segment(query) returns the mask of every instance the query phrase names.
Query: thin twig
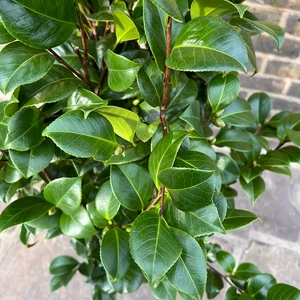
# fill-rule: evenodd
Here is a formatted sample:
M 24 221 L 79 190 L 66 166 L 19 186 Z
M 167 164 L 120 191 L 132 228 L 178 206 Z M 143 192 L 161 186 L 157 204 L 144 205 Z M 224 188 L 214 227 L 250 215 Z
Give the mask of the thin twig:
M 79 73 L 72 67 L 61 57 L 52 49 L 48 49 L 49 52 L 55 56 L 55 57 L 58 61 L 64 65 L 75 75 L 83 81 L 86 82 L 84 77 Z
M 42 172 L 45 177 L 45 178 L 49 184 L 51 181 L 52 181 L 47 172 L 44 168 L 42 171 Z
M 149 206 L 145 211 L 150 211 L 148 210 L 152 209 L 162 196 L 162 194 L 159 194 L 152 202 Z
M 280 149 L 284 144 L 285 146 L 286 141 L 284 141 L 278 144 L 278 146 L 273 150 L 277 150 Z
M 108 69 L 105 65 L 105 67 L 103 67 L 104 64 L 102 64 L 102 69 L 101 75 L 97 91 L 96 95 L 97 94 L 99 96 L 101 92 L 101 89 L 105 78 L 106 72 L 107 74 Z

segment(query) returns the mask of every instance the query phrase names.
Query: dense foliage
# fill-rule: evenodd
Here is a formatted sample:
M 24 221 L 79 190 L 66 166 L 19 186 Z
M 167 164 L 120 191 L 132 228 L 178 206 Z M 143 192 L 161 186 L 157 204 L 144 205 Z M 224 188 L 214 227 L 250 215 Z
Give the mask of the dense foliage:
M 76 272 L 80 272 L 93 287 L 93 299 L 114 299 L 116 293 L 129 293 L 138 289 L 143 282 L 147 282 L 154 296 L 160 299 L 175 299 L 178 292 L 183 299 L 202 299 L 205 289 L 209 299 L 216 297 L 226 282 L 231 284 L 225 295 L 227 300 L 247 299 L 292 300 L 300 299 L 300 290 L 285 284 L 278 284 L 272 275 L 263 273 L 252 263 L 236 264 L 232 255 L 209 241 L 210 235 L 238 229 L 259 219 L 254 213 L 235 208 L 236 191 L 230 186 L 238 180 L 253 205 L 266 188 L 261 174 L 266 170 L 290 176 L 290 162 L 300 162 L 300 114 L 284 111 L 269 118 L 272 105 L 270 97 L 263 93 L 256 93 L 246 100 L 239 97 L 240 84 L 237 72 L 256 73 L 257 67 L 251 36 L 265 32 L 273 38 L 279 50 L 283 43 L 284 32 L 278 25 L 258 20 L 242 0 L 125 0 L 50 0 L 0 0 L 0 43 L 5 45 L 0 54 L 0 90 L 5 94 L 12 92 L 11 100 L 0 103 L 0 199 L 8 205 L 0 216 L 0 231 L 20 225 L 20 241 L 31 248 L 32 237 L 44 231 L 48 240 L 62 234 L 72 238 L 72 244 L 81 259 L 61 255 L 51 263 L 51 291 L 66 286 Z M 269 138 L 278 139 L 275 146 L 269 146 Z M 223 271 L 216 270 L 215 261 Z

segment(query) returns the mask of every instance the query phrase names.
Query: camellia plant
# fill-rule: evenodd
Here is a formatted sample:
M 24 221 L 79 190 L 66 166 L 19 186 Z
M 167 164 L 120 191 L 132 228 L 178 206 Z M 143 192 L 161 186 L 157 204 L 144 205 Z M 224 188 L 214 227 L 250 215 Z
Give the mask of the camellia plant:
M 0 216 L 0 231 L 19 225 L 21 242 L 28 247 L 33 246 L 32 239 L 43 231 L 48 240 L 63 234 L 69 237 L 80 259 L 67 256 L 56 257 L 50 266 L 52 291 L 67 285 L 76 272 L 80 272 L 93 287 L 93 299 L 114 299 L 117 293 L 130 293 L 138 289 L 142 283 L 148 283 L 154 296 L 159 299 L 175 299 L 178 294 L 184 299 L 202 299 L 205 291 L 209 299 L 216 297 L 227 281 L 229 285 L 225 299 L 240 299 L 295 300 L 300 298 L 300 291 L 295 287 L 277 283 L 273 275 L 263 273 L 252 263 L 236 264 L 233 256 L 208 240 L 215 233 L 222 234 L 246 226 L 259 218 L 254 213 L 235 208 L 236 190 L 230 186 L 238 180 L 253 205 L 266 187 L 261 174 L 266 170 L 290 176 L 290 162 L 300 162 L 300 114 L 284 111 L 269 118 L 272 105 L 268 94 L 256 93 L 246 100 L 239 96 L 240 84 L 237 72 L 257 73 L 255 53 L 251 37 L 262 32 L 269 34 L 280 49 L 285 34 L 278 25 L 259 20 L 241 0 L 125 0 L 51 0 L 0 0 L 0 43 L 4 45 L 0 55 L 0 90 L 5 94 L 12 93 L 9 101 L 0 102 L 0 199 L 8 205 Z M 269 138 L 278 139 L 275 147 L 269 145 Z

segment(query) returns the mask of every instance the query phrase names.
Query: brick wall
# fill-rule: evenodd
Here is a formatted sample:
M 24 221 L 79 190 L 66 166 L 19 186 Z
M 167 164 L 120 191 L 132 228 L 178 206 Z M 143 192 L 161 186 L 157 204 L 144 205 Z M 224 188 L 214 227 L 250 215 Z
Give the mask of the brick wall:
M 300 112 L 300 0 L 278 0 L 278 7 L 270 0 L 248 0 L 243 3 L 252 6 L 250 10 L 254 13 L 262 20 L 266 20 L 275 22 L 285 29 L 285 40 L 281 52 L 277 52 L 277 46 L 274 40 L 266 34 L 262 34 L 259 38 L 255 39 L 255 47 L 257 51 L 257 59 L 259 72 L 253 77 L 241 75 L 242 92 L 242 96 L 246 98 L 256 91 L 264 91 L 269 94 L 273 101 L 273 110 L 279 110 L 286 109 Z

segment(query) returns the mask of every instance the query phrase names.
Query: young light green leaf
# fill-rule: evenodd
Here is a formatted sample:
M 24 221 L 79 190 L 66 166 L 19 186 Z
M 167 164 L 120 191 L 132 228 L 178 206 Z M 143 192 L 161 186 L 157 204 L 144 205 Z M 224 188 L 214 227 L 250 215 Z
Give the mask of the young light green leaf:
M 0 2 L 0 10 L 3 23 L 8 32 L 17 39 L 33 48 L 46 49 L 54 47 L 61 44 L 67 40 L 76 27 L 76 19 L 74 6 L 72 2 L 67 2 L 62 5 L 60 0 L 55 0 L 51 2 L 51 5 L 46 5 L 39 1 L 30 1 L 18 0 L 14 1 L 8 0 L 4 0 Z M 38 32 L 38 34 L 31 34 L 34 32 Z
M 98 109 L 97 112 L 104 116 L 110 122 L 114 129 L 114 132 L 121 137 L 126 140 L 134 144 L 134 143 L 133 139 L 139 122 L 140 122 L 139 117 L 137 114 L 129 110 L 120 107 L 112 106 L 106 106 Z
M 40 111 L 35 108 L 26 108 L 26 109 L 19 111 L 13 115 L 9 122 L 8 127 L 8 132 L 5 143 L 5 147 L 8 149 L 13 149 L 19 151 L 26 151 L 33 147 L 38 145 L 42 142 L 43 138 L 41 134 L 43 129 L 43 123 L 44 119 Z
M 178 37 L 170 55 L 166 61 L 166 65 L 173 69 L 183 71 L 193 71 L 197 72 L 202 71 L 223 71 L 227 72 L 234 71 L 240 71 L 247 72 L 248 59 L 247 54 L 247 50 L 242 39 L 231 25 L 219 19 L 211 17 L 199 17 L 192 20 L 185 25 L 181 31 Z M 222 38 L 222 43 L 218 43 L 219 38 Z
M 225 231 L 219 217 L 218 212 L 214 204 L 210 204 L 204 207 L 194 211 L 190 211 L 186 212 L 179 210 L 171 201 L 166 208 L 165 217 L 169 224 L 174 227 L 182 230 L 186 232 L 195 237 L 199 237 L 207 235 L 214 233 L 224 233 Z
M 268 274 L 258 274 L 260 275 L 256 275 L 249 278 L 247 286 L 247 292 L 251 298 L 256 299 L 267 299 L 267 296 L 269 289 L 277 283 L 275 278 L 272 275 Z
M 96 229 L 95 229 L 92 221 L 89 216 L 88 212 L 86 210 L 83 206 L 80 206 L 78 210 L 74 213 L 72 215 L 68 215 L 64 213 L 62 215 L 60 219 L 60 228 L 63 233 L 64 234 L 70 237 L 76 238 L 79 239 L 89 238 L 96 234 L 97 233 Z
M 240 82 L 237 76 L 230 74 L 223 76 L 221 73 L 212 79 L 209 83 L 208 88 L 208 99 L 212 108 L 213 113 L 217 112 L 222 110 L 228 106 L 234 101 L 235 101 L 239 93 L 240 87 Z
M 101 262 L 107 272 L 111 277 L 113 281 L 119 280 L 125 275 L 129 268 L 132 262 L 132 259 L 129 248 L 129 236 L 127 232 L 121 229 L 117 228 L 112 228 L 106 232 L 102 240 L 100 251 Z
M 17 200 L 13 202 L 5 208 L 2 212 L 0 216 L 0 233 L 4 230 L 13 226 L 17 225 L 36 219 L 48 212 L 52 207 L 53 209 L 53 204 L 50 203 L 41 198 L 35 197 L 25 197 Z
M 280 50 L 283 44 L 284 40 L 284 30 L 278 24 L 271 22 L 265 21 L 261 21 L 251 20 L 247 18 L 242 19 L 244 20 L 250 24 L 261 33 L 264 32 L 270 35 L 276 42 L 278 51 Z
M 240 177 L 240 182 L 242 187 L 246 194 L 249 198 L 252 204 L 256 204 L 255 203 L 260 196 L 262 195 L 265 190 L 265 183 L 262 177 L 259 176 L 255 178 L 248 183 L 242 178 L 244 177 Z
M 206 291 L 208 299 L 212 299 L 216 297 L 220 292 L 223 289 L 224 285 L 222 278 L 217 274 L 209 269 L 208 268 L 207 274 L 207 278 Z
M 50 124 L 44 131 L 42 135 L 49 137 L 64 151 L 72 155 L 79 157 L 90 157 L 94 156 L 96 160 L 107 160 L 113 153 L 114 149 L 117 145 L 116 140 L 112 126 L 107 119 L 95 112 L 90 113 L 87 119 L 84 119 L 83 113 L 80 111 L 72 111 L 63 115 Z
M 136 130 L 136 134 L 139 139 L 144 143 L 145 143 L 150 140 L 155 133 L 158 127 L 159 123 L 159 121 L 156 121 L 148 125 L 144 123 L 140 122 L 139 122 L 137 127 Z
M 300 290 L 295 287 L 285 284 L 279 283 L 281 284 L 276 284 L 270 288 L 267 295 L 267 299 L 270 300 L 300 300 Z
M 139 38 L 139 34 L 137 29 L 134 23 L 129 16 L 120 10 L 116 10 L 113 12 L 113 16 L 115 27 L 117 40 L 116 43 L 118 44 L 127 41 L 134 40 Z
M 66 256 L 61 256 L 57 257 L 52 261 L 50 265 L 49 270 L 52 275 L 60 275 L 71 272 L 71 271 L 77 267 L 79 263 L 77 260 L 70 256 L 68 256 L 64 255 Z
M 34 147 L 27 151 L 22 151 L 10 150 L 9 153 L 11 159 L 14 165 L 22 174 L 26 178 L 28 178 L 39 173 L 41 171 L 48 166 L 54 154 L 54 144 L 48 139 L 47 139 L 39 145 Z
M 229 253 L 225 251 L 222 250 L 216 253 L 216 258 L 218 263 L 223 270 L 227 273 L 232 273 L 235 267 L 235 260 L 233 256 Z
M 177 152 L 182 142 L 186 136 L 186 132 L 182 131 L 174 131 L 164 136 L 155 146 L 149 158 L 149 172 L 157 188 L 161 188 L 161 184 L 158 179 L 158 174 L 163 170 L 172 166 L 174 162 Z
M 217 153 L 217 158 L 216 165 L 220 173 L 221 178 L 224 185 L 227 185 L 234 182 L 239 176 L 239 168 L 235 161 L 230 157 L 225 154 L 221 153 Z
M 128 163 L 130 164 L 114 165 L 111 166 L 111 185 L 113 193 L 121 205 L 125 207 L 130 210 L 137 211 L 145 208 L 153 192 L 154 183 L 151 179 L 150 175 L 146 169 L 138 165 L 133 163 Z
M 225 124 L 233 125 L 239 127 L 251 127 L 254 123 L 255 125 L 255 118 L 252 112 L 251 111 L 251 107 L 249 103 L 243 99 L 239 98 L 237 98 L 233 103 L 226 108 L 220 117 L 220 119 L 224 121 Z
M 8 133 L 8 129 L 9 117 L 8 119 L 5 115 L 5 108 L 9 101 L 1 101 L 0 104 L 0 149 L 5 149 L 5 140 Z
M 223 225 L 226 231 L 228 231 L 235 230 L 239 228 L 244 227 L 256 220 L 259 219 L 256 215 L 248 211 L 228 208 L 226 216 L 223 222 Z
M 114 195 L 112 191 L 110 181 L 106 181 L 100 188 L 97 194 L 95 199 L 96 203 L 96 208 L 99 214 L 101 214 L 105 219 L 110 220 L 116 215 L 120 207 L 120 204 Z
M 158 283 L 159 281 L 177 261 L 182 251 L 182 248 L 174 236 L 173 232 L 168 227 L 165 221 L 155 211 L 148 211 L 141 214 L 135 219 L 130 236 L 130 247 L 131 253 L 135 261 L 143 271 L 150 283 L 153 284 Z
M 57 207 L 62 210 L 65 214 L 70 215 L 74 214 L 80 206 L 82 197 L 81 186 L 81 178 L 58 178 L 48 183 L 44 190 L 44 195 L 46 200 L 52 203 Z
M 259 123 L 263 124 L 263 123 L 269 115 L 271 111 L 272 107 L 272 103 L 270 98 L 267 94 L 263 93 L 255 93 L 251 95 L 251 97 L 247 100 L 250 104 L 252 112 L 255 117 L 257 123 Z
M 108 84 L 110 88 L 114 91 L 119 92 L 124 91 L 130 87 L 133 83 L 136 77 L 138 72 L 142 65 L 140 63 L 136 63 L 128 59 L 123 56 L 116 54 L 110 50 L 107 50 L 104 60 L 108 68 Z
M 183 249 L 181 254 L 179 258 L 175 264 L 170 270 L 167 274 L 167 277 L 170 282 L 175 288 L 184 293 L 192 296 L 198 299 L 202 298 L 205 290 L 206 280 L 206 258 L 200 246 L 193 237 L 186 233 L 178 229 L 172 228 L 173 233 L 176 239 Z

